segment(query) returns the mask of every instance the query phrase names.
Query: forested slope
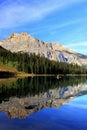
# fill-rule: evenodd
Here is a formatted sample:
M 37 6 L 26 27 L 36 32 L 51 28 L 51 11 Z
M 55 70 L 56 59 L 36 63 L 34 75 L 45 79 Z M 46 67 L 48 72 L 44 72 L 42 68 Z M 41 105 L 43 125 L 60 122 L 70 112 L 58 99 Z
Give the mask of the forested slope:
M 31 54 L 29 55 L 26 53 L 11 53 L 11 52 L 6 50 L 1 47 L 0 48 L 0 66 L 4 65 L 4 66 L 8 67 L 7 66 L 17 69 L 18 71 L 22 71 L 28 73 L 43 74 L 86 74 L 87 72 L 86 68 L 81 67 L 75 64 L 70 64 L 63 62 L 59 62 L 50 60 L 44 57 L 40 57 L 39 55 L 36 56 L 35 54 Z

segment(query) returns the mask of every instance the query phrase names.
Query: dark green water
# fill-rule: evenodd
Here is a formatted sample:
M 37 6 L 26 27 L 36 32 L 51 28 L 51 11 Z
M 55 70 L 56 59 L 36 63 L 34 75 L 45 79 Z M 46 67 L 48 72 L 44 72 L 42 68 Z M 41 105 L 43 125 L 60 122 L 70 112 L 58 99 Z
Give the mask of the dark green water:
M 38 77 L 30 77 L 26 78 L 18 79 L 14 81 L 6 83 L 5 82 L 1 82 L 0 85 L 0 100 L 5 100 L 3 99 L 16 96 L 19 97 L 24 97 L 28 95 L 29 93 L 29 95 L 33 95 L 34 97 L 34 95 L 46 92 L 51 89 L 61 88 L 66 89 L 67 85 L 68 86 L 74 87 L 74 86 L 79 84 L 82 83 L 86 82 L 87 78 L 87 77 L 75 76 L 77 77 L 72 76 L 74 77 L 69 76 L 71 77 L 61 77 L 61 79 L 60 80 L 56 80 L 58 79 L 54 76 L 50 77 L 52 76 L 45 77 L 45 76 L 40 77 L 42 76 Z
M 0 78 L 3 78 L 14 77 L 14 73 L 7 71 L 8 72 L 2 71 L 0 71 Z
M 51 76 L 45 77 L 46 76 L 38 77 L 31 77 L 20 79 L 15 80 L 6 82 L 4 80 L 0 82 L 0 129 L 3 130 L 86 130 L 87 128 L 87 123 L 86 125 L 87 119 L 87 110 L 86 112 L 87 106 L 87 100 L 86 102 L 87 96 L 87 77 L 81 76 L 83 77 L 79 76 L 73 77 L 75 76 L 66 77 L 62 77 L 58 80 L 55 76 Z

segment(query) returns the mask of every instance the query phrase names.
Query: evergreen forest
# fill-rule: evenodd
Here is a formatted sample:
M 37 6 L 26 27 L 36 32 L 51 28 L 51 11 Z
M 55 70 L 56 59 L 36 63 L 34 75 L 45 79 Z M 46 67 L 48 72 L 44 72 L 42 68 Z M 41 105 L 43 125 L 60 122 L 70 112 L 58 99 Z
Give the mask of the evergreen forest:
M 39 55 L 31 54 L 30 55 L 26 53 L 11 53 L 10 51 L 3 49 L 5 48 L 0 47 L 0 65 L 4 65 L 12 67 L 18 70 L 18 71 L 22 71 L 27 73 L 42 74 L 87 74 L 87 69 L 84 67 L 79 66 L 76 64 L 71 64 L 64 62 L 59 62 L 50 60 L 44 57 L 40 57 Z

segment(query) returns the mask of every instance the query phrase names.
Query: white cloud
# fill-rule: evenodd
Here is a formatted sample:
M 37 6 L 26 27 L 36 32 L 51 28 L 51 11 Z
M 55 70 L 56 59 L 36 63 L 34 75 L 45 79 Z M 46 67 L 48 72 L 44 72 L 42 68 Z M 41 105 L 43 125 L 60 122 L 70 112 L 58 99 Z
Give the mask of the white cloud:
M 73 47 L 87 47 L 87 41 L 82 41 L 84 42 L 80 42 L 68 44 L 68 46 Z
M 84 104 L 73 103 L 69 103 L 70 107 L 73 107 L 83 109 L 87 109 L 87 107 L 86 103 Z
M 86 20 L 86 18 L 82 18 L 84 19 L 80 18 L 75 20 L 70 20 L 65 22 L 54 24 L 56 23 L 51 24 L 46 24 L 42 26 L 39 26 L 39 28 L 36 27 L 32 28 L 31 33 L 32 35 L 36 35 L 37 34 L 42 33 L 47 30 L 48 32 L 48 29 L 51 35 L 56 34 L 58 33 L 59 29 L 68 27 L 69 26 L 80 23 Z M 79 26 L 79 29 L 75 28 L 78 30 L 81 28 Z M 74 29 L 75 32 L 74 33 L 75 35 L 76 30 Z M 49 22 L 50 23 L 50 19 Z M 64 37 L 63 36 L 63 38 L 64 38 Z
M 87 41 L 85 41 L 81 42 L 71 43 L 67 44 L 67 46 L 76 52 L 87 55 Z
M 50 2 L 46 0 L 45 1 L 39 0 L 40 1 L 36 0 L 32 1 L 34 2 L 27 0 L 17 0 L 14 2 L 9 1 L 11 0 L 7 0 L 0 4 L 0 27 L 1 29 L 6 28 L 16 27 L 22 25 L 20 24 L 25 24 L 29 22 L 44 18 L 45 17 L 50 13 L 53 11 L 60 9 L 61 9 L 70 5 L 75 4 L 73 3 L 84 2 L 81 0 L 69 0 L 71 1 L 67 0 L 63 0 L 61 3 L 61 0 L 50 0 Z

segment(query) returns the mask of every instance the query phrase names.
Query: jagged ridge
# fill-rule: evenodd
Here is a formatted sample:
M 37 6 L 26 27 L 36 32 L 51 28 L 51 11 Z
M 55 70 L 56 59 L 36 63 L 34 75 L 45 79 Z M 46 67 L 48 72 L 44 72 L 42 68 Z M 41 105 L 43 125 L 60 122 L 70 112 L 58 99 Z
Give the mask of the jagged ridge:
M 12 52 L 25 52 L 29 54 L 31 53 L 35 53 L 36 55 L 39 54 L 41 56 L 43 56 L 50 59 L 51 60 L 66 62 L 70 63 L 74 63 L 80 65 L 87 65 L 87 56 L 80 54 L 79 54 L 64 46 L 63 46 L 58 42 L 53 43 L 45 42 L 44 42 L 33 37 L 29 35 L 27 34 L 29 33 L 23 32 L 19 34 L 15 33 L 11 34 L 6 40 L 2 40 L 0 43 L 1 46 L 6 49 L 11 51 Z

